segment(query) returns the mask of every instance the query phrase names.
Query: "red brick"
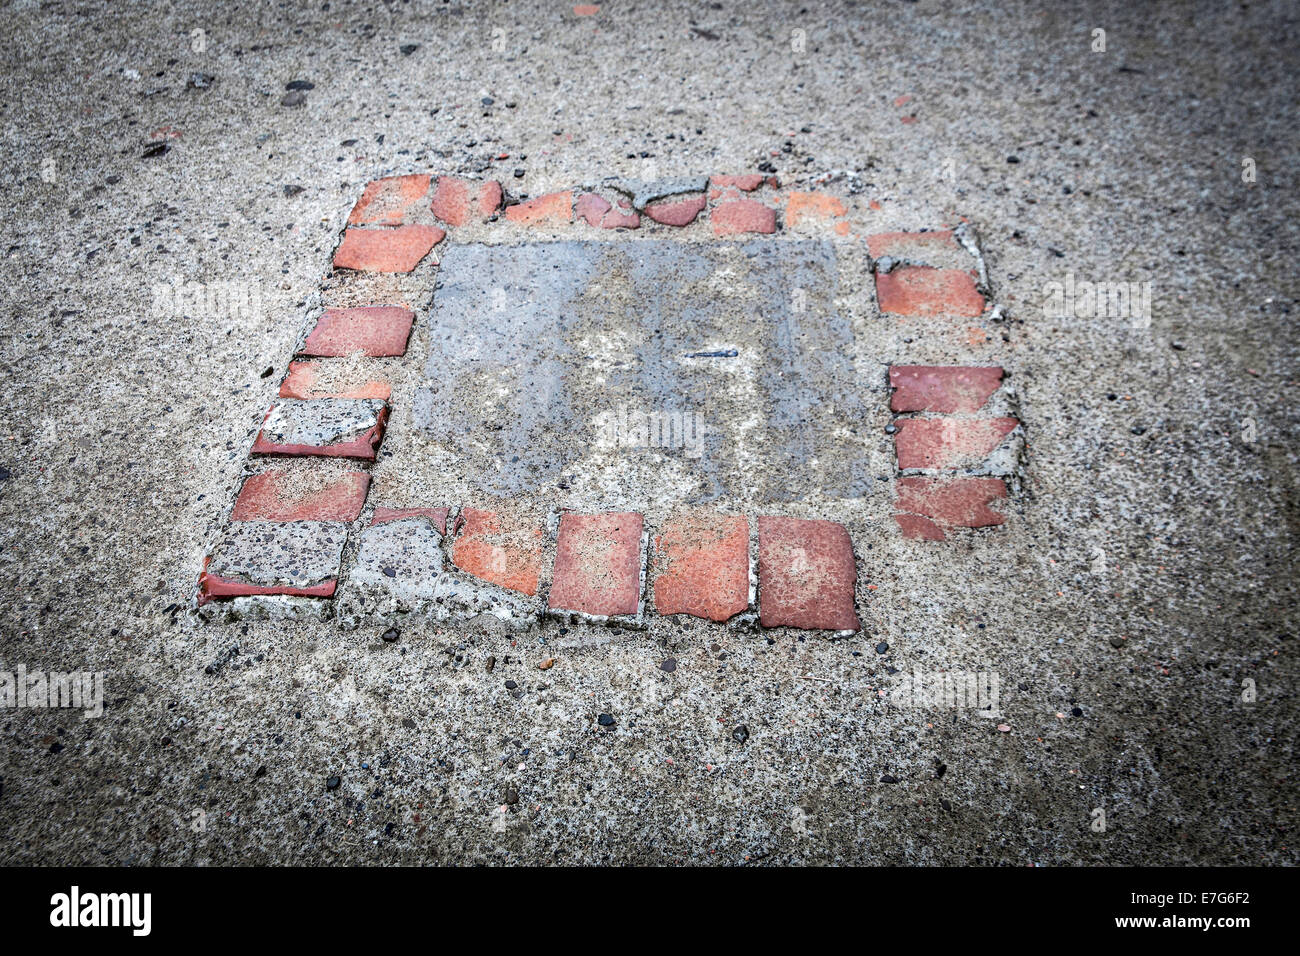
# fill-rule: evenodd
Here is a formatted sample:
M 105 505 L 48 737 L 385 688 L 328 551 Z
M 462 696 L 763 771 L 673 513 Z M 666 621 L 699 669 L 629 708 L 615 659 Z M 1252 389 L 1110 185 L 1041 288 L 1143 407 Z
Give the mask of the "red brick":
M 876 272 L 877 297 L 882 312 L 911 316 L 927 316 L 976 317 L 983 313 L 986 301 L 976 288 L 974 275 L 961 269 L 942 269 L 920 266 L 900 266 L 887 273 Z
M 635 615 L 639 608 L 640 591 L 642 516 L 636 513 L 566 514 L 561 517 L 558 532 L 553 580 L 548 603 L 550 609 L 558 611 L 574 611 L 596 616 Z
M 431 204 L 432 213 L 438 220 L 453 226 L 461 226 L 473 220 L 486 221 L 499 209 L 503 196 L 501 185 L 496 181 L 477 182 L 456 177 L 439 176 Z
M 658 223 L 680 227 L 690 224 L 704 208 L 707 200 L 704 195 L 692 198 L 667 200 L 647 205 L 644 210 L 645 214 Z
M 506 207 L 505 213 L 508 220 L 523 225 L 549 225 L 569 223 L 572 219 L 573 194 L 571 190 L 543 195 L 518 204 Z
M 954 418 L 906 419 L 897 422 L 898 431 L 895 437 L 898 465 L 899 469 L 924 468 L 928 469 L 965 467 L 982 462 L 1019 423 L 1016 419 L 1007 417 L 987 419 L 958 419 Z
M 326 368 L 327 364 L 334 366 L 349 364 L 299 360 L 291 362 L 287 374 L 280 387 L 279 397 L 299 399 L 338 398 L 362 399 L 373 398 L 386 400 L 390 398 L 391 388 L 387 381 L 368 379 L 358 375 L 342 376 L 332 368 Z
M 780 517 L 758 517 L 760 623 L 765 627 L 788 626 L 805 629 L 856 631 L 861 627 L 855 611 L 856 565 L 851 539 L 843 525 L 836 522 Z
M 389 228 L 347 228 L 342 242 L 335 254 L 334 268 L 369 272 L 410 273 L 446 234 L 440 227 L 422 225 L 406 225 Z
M 847 210 L 840 199 L 829 194 L 817 192 L 792 192 L 787 201 L 785 219 L 787 227 L 792 228 L 806 221 L 823 221 L 844 216 Z
M 600 228 L 620 228 L 637 229 L 641 223 L 639 214 L 616 209 L 606 200 L 597 194 L 587 193 L 579 197 L 575 206 L 575 214 L 590 226 Z
M 754 191 L 762 185 L 765 178 L 763 174 L 744 174 L 740 175 L 716 175 L 711 177 L 710 184 L 713 188 L 721 190 L 730 187 L 746 192 Z
M 430 183 L 430 176 L 425 174 L 388 177 L 370 182 L 349 215 L 348 225 L 375 225 L 394 226 L 402 224 L 406 211 L 421 200 L 427 194 Z
M 1004 373 L 1002 367 L 940 366 L 891 366 L 889 372 L 889 384 L 894 391 L 891 397 L 891 409 L 896 412 L 925 411 L 939 413 L 977 412 L 998 387 Z
M 654 597 L 657 610 L 666 615 L 683 613 L 716 621 L 724 621 L 747 609 L 749 602 L 749 526 L 745 517 L 706 512 L 693 512 L 668 519 L 655 538 L 655 564 Z
M 917 259 L 931 249 L 948 255 L 961 250 L 951 230 L 937 230 L 933 231 L 909 233 L 897 232 L 872 235 L 867 237 L 868 251 L 872 258 L 876 259 L 887 256 L 898 259 Z
M 332 578 L 316 585 L 301 587 L 282 585 L 259 586 L 209 573 L 206 569 L 210 559 L 205 557 L 204 568 L 199 577 L 199 594 L 197 603 L 201 606 L 213 600 L 251 596 L 290 596 L 332 598 L 337 588 L 337 578 Z
M 361 352 L 370 357 L 400 356 L 404 354 L 415 314 L 410 310 L 394 306 L 366 306 L 361 307 L 326 309 L 297 355 L 315 357 L 339 357 Z
M 327 521 L 350 522 L 358 517 L 364 504 L 370 480 L 368 473 L 357 471 L 342 474 L 314 488 L 303 489 L 302 479 L 282 471 L 266 471 L 247 477 L 240 491 L 231 516 L 231 521 Z
M 451 551 L 451 560 L 457 567 L 478 578 L 530 596 L 537 595 L 542 566 L 544 530 L 541 526 L 515 516 L 466 506 L 457 518 L 457 535 Z
M 445 507 L 433 508 L 420 507 L 404 508 L 393 508 L 382 506 L 376 506 L 372 517 L 371 526 L 383 524 L 392 521 L 415 517 L 429 518 L 440 534 L 445 534 L 449 509 Z
M 585 17 L 594 16 L 598 14 L 600 10 L 600 5 L 577 5 L 573 7 L 574 16 Z
M 774 210 L 757 201 L 748 199 L 732 199 L 720 203 L 709 213 L 715 235 L 729 235 L 741 233 L 770 234 L 776 232 L 776 214 Z
M 929 519 L 936 528 L 965 527 L 974 528 L 1004 524 L 1005 516 L 991 509 L 989 505 L 993 500 L 1007 497 L 1006 484 L 1001 478 L 985 477 L 933 478 L 927 477 L 899 478 L 896 506 L 898 512 Z M 905 534 L 918 527 L 918 522 L 898 521 Z

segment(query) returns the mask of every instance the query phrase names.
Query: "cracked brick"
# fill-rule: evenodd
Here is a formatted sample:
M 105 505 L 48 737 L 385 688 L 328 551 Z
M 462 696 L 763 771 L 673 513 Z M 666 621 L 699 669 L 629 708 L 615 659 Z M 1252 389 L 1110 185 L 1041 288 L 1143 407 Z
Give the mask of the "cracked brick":
M 541 196 L 507 207 L 505 211 L 506 217 L 509 221 L 522 225 L 543 226 L 569 223 L 572 219 L 573 194 L 570 190 Z
M 216 599 L 261 595 L 293 595 L 307 597 L 332 597 L 336 588 L 347 531 L 346 526 L 338 523 L 305 521 L 288 522 L 246 521 L 231 524 L 206 558 L 199 579 L 198 603 L 202 605 Z
M 895 436 L 898 469 L 935 469 L 969 467 L 984 461 L 1019 424 L 1014 417 L 982 419 L 933 418 L 929 419 L 904 419 L 897 422 L 898 431 Z
M 658 223 L 677 227 L 685 226 L 693 222 L 706 205 L 707 200 L 704 194 L 693 198 L 664 200 L 646 205 L 644 211 L 647 216 Z
M 638 229 L 640 224 L 640 215 L 634 211 L 616 208 L 607 200 L 597 194 L 587 193 L 579 197 L 575 205 L 575 215 L 586 222 L 589 226 L 608 229 L 615 228 Z
M 359 371 L 349 363 L 298 360 L 291 362 L 287 374 L 280 387 L 279 397 L 306 400 L 324 398 L 359 399 L 373 399 L 388 400 L 391 394 L 391 386 L 385 380 L 367 378 L 364 372 Z
M 999 525 L 1005 522 L 1005 516 L 988 507 L 993 500 L 1007 497 L 1006 483 L 1000 478 L 982 477 L 933 478 L 929 477 L 908 477 L 898 479 L 895 519 L 906 536 L 942 540 L 944 530 L 955 527 L 975 528 Z
M 388 411 L 386 403 L 380 400 L 320 399 L 305 401 L 285 399 L 272 406 L 265 419 L 252 449 L 253 454 L 267 455 L 344 457 L 373 461 L 382 438 Z
M 732 199 L 722 201 L 711 210 L 710 219 L 715 235 L 731 235 L 745 233 L 770 234 L 776 232 L 776 214 L 775 210 L 755 200 L 749 199 Z

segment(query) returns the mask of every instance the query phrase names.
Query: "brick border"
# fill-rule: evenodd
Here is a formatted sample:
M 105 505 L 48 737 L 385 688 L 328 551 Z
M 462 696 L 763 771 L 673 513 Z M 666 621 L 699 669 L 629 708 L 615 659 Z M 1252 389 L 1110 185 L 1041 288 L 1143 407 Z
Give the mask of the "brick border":
M 224 564 L 245 570 L 234 576 L 209 572 L 215 551 L 204 559 L 195 605 L 226 600 L 310 601 L 319 616 L 341 579 L 347 589 L 342 553 L 328 578 L 312 586 L 258 583 L 278 573 L 239 553 L 228 532 L 240 520 L 310 539 L 316 526 L 339 520 L 349 540 L 392 522 L 427 521 L 438 542 L 437 566 L 476 594 L 471 609 L 500 602 L 516 620 L 559 618 L 642 628 L 647 612 L 661 613 L 654 595 L 666 579 L 677 589 L 665 611 L 725 623 L 854 633 L 862 627 L 856 608 L 856 559 L 846 528 L 835 521 L 715 512 L 725 521 L 745 523 L 744 565 L 719 566 L 705 538 L 661 552 L 662 538 L 681 532 L 675 516 L 651 528 L 639 513 L 620 516 L 639 521 L 636 582 L 626 579 L 615 602 L 601 590 L 610 554 L 627 564 L 629 544 L 586 538 L 577 553 L 566 550 L 560 530 L 578 520 L 576 512 L 558 511 L 547 517 L 539 568 L 519 577 L 520 554 L 486 535 L 470 549 L 465 534 L 466 515 L 512 520 L 487 510 L 488 502 L 409 503 L 407 508 L 376 508 L 366 528 L 360 519 L 391 404 L 388 382 L 345 372 L 348 354 L 402 358 L 416 316 L 403 302 L 365 302 L 316 310 L 298 340 L 279 391 L 250 448 L 250 456 L 319 462 L 332 458 L 351 459 L 354 470 L 325 488 L 269 468 L 248 471 L 227 519 Z M 969 226 L 912 233 L 857 234 L 844 201 L 826 192 L 782 190 L 776 178 L 758 173 L 685 178 L 648 184 L 611 178 L 529 198 L 512 198 L 497 181 L 428 174 L 390 176 L 368 183 L 345 221 L 331 258 L 335 277 L 355 276 L 353 290 L 365 295 L 365 276 L 412 274 L 460 229 L 489 228 L 559 236 L 596 230 L 711 233 L 714 237 L 771 236 L 781 232 L 865 239 L 879 311 L 904 322 L 971 318 L 988 313 L 992 297 L 982 253 Z M 1005 373 L 995 366 L 910 366 L 898 361 L 887 372 L 897 459 L 895 524 L 906 539 L 942 541 L 954 528 L 986 528 L 1006 521 L 989 503 L 1006 498 L 1009 465 L 992 461 L 1006 437 L 1023 431 L 1018 414 L 994 414 L 989 403 Z M 782 542 L 776 551 L 764 547 L 764 528 Z M 519 535 L 526 529 L 493 525 L 494 533 Z M 447 595 L 429 591 L 429 604 L 443 604 Z M 721 597 L 699 591 L 717 585 L 728 592 Z

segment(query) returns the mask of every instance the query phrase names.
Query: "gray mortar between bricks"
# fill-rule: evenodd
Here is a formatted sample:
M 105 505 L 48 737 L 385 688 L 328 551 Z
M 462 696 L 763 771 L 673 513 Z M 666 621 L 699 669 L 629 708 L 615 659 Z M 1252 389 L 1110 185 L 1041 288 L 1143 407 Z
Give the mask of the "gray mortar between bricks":
M 536 241 L 536 233 L 547 230 L 502 222 L 500 212 L 487 223 L 476 222 L 448 231 L 448 236 L 409 274 L 337 273 L 323 281 L 323 292 L 310 296 L 294 352 L 309 333 L 323 308 L 342 305 L 401 304 L 413 309 L 418 317 L 405 355 L 396 358 L 360 360 L 388 378 L 394 387 L 387 432 L 375 463 L 391 461 L 395 456 L 390 446 L 395 425 L 393 407 L 409 409 L 411 403 L 397 401 L 397 385 L 391 379 L 401 377 L 409 384 L 412 356 L 428 353 L 429 320 L 437 321 L 433 313 L 441 257 L 458 236 L 478 236 L 479 241 Z M 840 294 L 834 305 L 863 310 L 862 294 L 874 302 L 873 276 L 878 269 L 888 270 L 901 265 L 961 266 L 948 250 L 936 256 L 872 259 L 856 236 L 854 240 L 834 239 Z M 677 241 L 698 241 L 701 234 L 714 243 L 739 241 L 740 237 L 712 237 L 707 231 L 710 202 L 697 220 L 685 227 L 663 226 L 643 217 L 641 230 L 601 230 L 585 228 L 576 218 L 568 227 L 559 227 L 565 234 L 598 235 L 603 242 L 612 243 L 669 237 Z M 224 601 L 226 616 L 276 617 L 326 619 L 332 616 L 329 599 L 282 596 L 254 596 Z M 962 470 L 963 474 L 1008 476 L 1013 492 L 1020 489 L 1024 466 L 1023 421 L 1017 406 L 1010 413 L 1023 422 L 982 465 Z M 648 513 L 640 553 L 638 609 L 636 616 L 609 618 L 570 611 L 541 611 L 540 615 L 575 622 L 643 628 L 649 590 L 647 551 L 652 529 Z M 607 181 L 600 186 L 631 198 L 636 209 L 656 200 L 696 192 L 707 177 L 656 185 Z M 986 300 L 985 314 L 993 321 L 1002 321 L 1002 306 L 995 304 L 984 257 L 973 228 L 963 222 L 954 229 L 954 238 L 976 267 L 977 287 Z M 374 482 L 362 519 L 355 523 L 338 572 L 339 590 L 333 600 L 341 600 L 347 588 L 348 572 L 357 556 L 357 532 L 372 513 L 381 482 Z M 750 514 L 750 607 L 729 622 L 732 626 L 756 625 L 758 595 L 756 537 L 752 530 L 754 514 Z M 479 585 L 501 608 L 526 608 L 529 603 L 496 586 L 481 581 Z M 994 414 L 994 408 L 1016 406 L 1014 388 L 1006 388 L 1006 381 L 980 415 Z M 445 504 L 455 508 L 456 500 L 439 501 L 428 495 L 390 502 L 394 507 Z M 435 224 L 425 200 L 416 205 L 406 221 Z M 920 363 L 913 353 L 880 362 L 879 378 L 885 379 L 889 365 Z M 502 618 L 512 627 L 531 624 L 539 615 L 509 613 Z M 550 583 L 548 574 L 539 586 L 538 605 L 545 609 Z M 890 390 L 886 382 L 863 389 L 864 393 L 879 392 L 886 404 Z M 898 475 L 954 474 L 951 470 L 911 469 Z M 837 512 L 834 501 L 824 501 L 815 517 Z M 554 525 L 560 512 L 551 510 L 549 546 L 553 554 Z M 354 627 L 367 619 L 365 613 L 344 615 Z M 374 614 L 375 621 L 400 620 L 401 614 Z M 767 184 L 753 192 L 739 194 L 746 199 L 760 199 Z M 784 241 L 779 226 L 777 236 L 760 238 L 767 243 Z M 470 503 L 483 496 L 467 492 L 460 499 Z M 423 616 L 436 622 L 448 618 L 440 613 L 427 614 Z M 653 513 L 653 509 L 629 507 L 630 510 Z M 841 511 L 843 524 L 849 525 L 850 516 Z M 451 567 L 448 555 L 443 554 L 443 567 Z M 439 539 L 444 549 L 449 535 Z M 574 203 L 582 190 L 573 190 Z M 862 556 L 855 554 L 855 561 L 861 566 Z M 864 607 L 860 596 L 854 606 Z M 913 344 L 904 336 L 903 346 Z

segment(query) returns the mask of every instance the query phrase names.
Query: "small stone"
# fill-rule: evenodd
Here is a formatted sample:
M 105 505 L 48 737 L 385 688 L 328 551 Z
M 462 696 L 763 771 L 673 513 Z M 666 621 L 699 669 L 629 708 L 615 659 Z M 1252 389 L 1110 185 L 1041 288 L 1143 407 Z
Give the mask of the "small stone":
M 538 664 L 540 670 L 548 670 L 553 666 L 555 662 L 555 658 L 548 658 Z
M 888 652 L 889 648 L 888 643 L 882 641 L 876 645 L 875 649 L 877 653 L 882 655 Z
M 283 107 L 297 107 L 303 105 L 306 99 L 305 94 L 299 90 L 295 90 L 285 94 L 280 102 Z
M 283 188 L 284 195 L 287 197 L 291 197 L 299 195 L 304 191 L 304 187 L 294 184 L 286 184 Z
M 408 56 L 414 52 L 419 48 L 419 44 L 404 44 L 399 47 L 400 52 L 404 55 Z
M 517 683 L 513 680 L 508 680 L 504 682 L 507 690 L 513 690 L 517 688 Z
M 519 803 L 519 796 L 516 790 L 512 787 L 506 787 L 504 794 L 504 802 L 508 805 L 513 805 Z
M 601 727 L 613 727 L 615 724 L 615 720 L 613 716 L 607 713 L 603 713 L 598 716 L 598 722 Z
M 742 724 L 735 727 L 732 732 L 732 738 L 741 744 L 745 743 L 749 737 L 749 732 L 746 725 Z
M 1077 717 L 1082 717 L 1084 712 L 1080 707 L 1076 706 L 1071 710 L 1072 716 Z
M 398 641 L 400 637 L 400 629 L 394 627 L 384 631 L 381 637 L 384 642 L 391 643 Z
M 305 91 L 314 89 L 314 83 L 304 80 L 294 80 L 286 84 L 285 89 L 288 91 Z
M 898 778 L 888 774 L 884 774 L 880 779 L 881 783 L 889 784 L 893 784 L 898 782 Z
M 485 668 L 489 673 L 493 670 L 496 664 L 496 660 L 495 656 L 489 656 L 485 662 Z
M 675 658 L 668 658 L 661 663 L 659 667 L 662 671 L 670 673 L 674 672 L 677 666 L 677 662 Z
M 338 789 L 341 784 L 341 778 L 337 776 L 332 776 L 326 779 L 326 786 L 327 790 L 332 791 Z

